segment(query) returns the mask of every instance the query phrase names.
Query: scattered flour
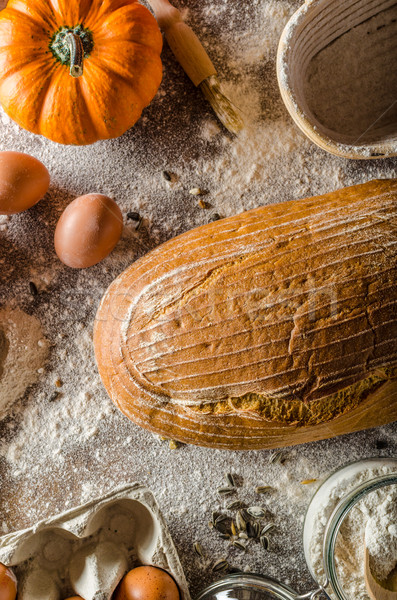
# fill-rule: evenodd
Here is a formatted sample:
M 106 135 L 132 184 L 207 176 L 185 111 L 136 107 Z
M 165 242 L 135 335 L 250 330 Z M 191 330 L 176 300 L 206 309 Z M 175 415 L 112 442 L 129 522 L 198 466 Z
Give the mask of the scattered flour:
M 39 158 L 51 172 L 51 184 L 47 196 L 29 211 L 0 221 L 0 307 L 11 303 L 39 321 L 52 348 L 45 370 L 0 428 L 0 507 L 3 531 L 18 529 L 102 494 L 123 483 L 140 480 L 153 490 L 165 515 L 178 549 L 193 595 L 219 576 L 208 568 L 208 562 L 226 556 L 235 567 L 272 575 L 304 592 L 314 585 L 304 563 L 301 529 L 304 512 L 313 491 L 312 485 L 301 485 L 299 481 L 319 477 L 342 462 L 376 453 L 376 440 L 387 441 L 386 455 L 396 453 L 396 425 L 294 448 L 284 466 L 269 464 L 269 452 L 224 452 L 185 445 L 176 451 L 128 421 L 109 400 L 100 380 L 93 355 L 92 332 L 96 309 L 107 287 L 120 272 L 153 247 L 182 232 L 210 221 L 215 213 L 225 217 L 258 206 L 326 192 L 379 177 L 392 177 L 396 175 L 397 160 L 353 163 L 328 154 L 311 144 L 292 123 L 278 91 L 275 65 L 278 37 L 290 15 L 300 6 L 300 0 L 204 0 L 196 2 L 175 2 L 180 9 L 189 4 L 188 20 L 207 47 L 230 99 L 243 111 L 247 129 L 234 139 L 221 127 L 199 91 L 194 88 L 164 44 L 164 79 L 159 93 L 134 128 L 116 140 L 102 141 L 87 147 L 63 147 L 21 129 L 0 110 L 0 150 L 21 150 Z M 110 256 L 94 267 L 76 272 L 59 263 L 53 248 L 53 230 L 62 211 L 76 196 L 96 191 L 116 199 L 126 219 L 122 239 Z M 277 527 L 271 550 L 265 556 L 258 546 L 246 554 L 230 547 L 207 527 L 212 508 L 220 503 L 216 491 L 226 471 L 240 474 L 244 482 L 238 493 L 243 502 L 264 502 Z M 206 190 L 209 210 L 200 209 L 189 191 L 196 186 Z M 275 487 L 275 493 L 264 500 L 254 494 L 258 483 Z M 125 214 L 137 210 L 145 218 L 138 232 Z M 207 564 L 194 554 L 191 545 L 199 538 L 208 557 Z M 34 281 L 40 293 L 33 299 L 26 283 Z M 172 182 L 164 181 L 163 170 L 172 174 Z
M 48 342 L 45 338 L 39 320 L 19 309 L 7 306 L 0 310 L 0 419 L 6 416 L 16 400 L 23 396 L 28 387 L 37 381 L 43 372 L 47 357 L 49 348 Z

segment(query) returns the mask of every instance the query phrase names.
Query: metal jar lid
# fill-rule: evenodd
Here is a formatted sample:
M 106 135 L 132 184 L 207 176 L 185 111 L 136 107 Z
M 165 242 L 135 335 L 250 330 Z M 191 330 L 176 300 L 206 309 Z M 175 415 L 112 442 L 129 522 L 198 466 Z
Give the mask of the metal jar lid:
M 330 598 L 324 592 L 323 588 L 319 588 L 304 595 L 300 595 L 290 587 L 270 577 L 255 574 L 243 573 L 234 573 L 210 585 L 202 591 L 196 600 L 303 600 L 315 600 L 322 593 L 324 598 Z

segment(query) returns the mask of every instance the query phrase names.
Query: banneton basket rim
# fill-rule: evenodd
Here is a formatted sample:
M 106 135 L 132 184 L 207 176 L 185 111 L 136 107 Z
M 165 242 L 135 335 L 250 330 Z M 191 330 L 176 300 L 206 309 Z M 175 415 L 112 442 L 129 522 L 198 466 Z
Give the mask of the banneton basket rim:
M 293 14 L 287 23 L 280 37 L 277 54 L 276 67 L 277 77 L 281 96 L 289 113 L 296 124 L 307 137 L 318 146 L 330 153 L 345 158 L 364 160 L 397 156 L 397 139 L 369 144 L 348 144 L 336 141 L 318 129 L 302 108 L 292 86 L 289 71 L 287 67 L 290 50 L 290 41 L 301 24 L 307 19 L 308 15 L 320 5 L 332 0 L 307 0 L 304 4 Z

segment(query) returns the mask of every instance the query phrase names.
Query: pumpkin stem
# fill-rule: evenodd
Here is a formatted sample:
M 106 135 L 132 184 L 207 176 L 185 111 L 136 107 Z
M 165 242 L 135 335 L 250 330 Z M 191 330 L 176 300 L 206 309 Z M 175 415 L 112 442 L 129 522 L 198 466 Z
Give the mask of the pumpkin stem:
M 70 54 L 70 75 L 73 77 L 80 77 L 83 73 L 83 69 L 84 49 L 82 41 L 80 36 L 70 30 L 65 37 L 67 42 L 69 46 Z

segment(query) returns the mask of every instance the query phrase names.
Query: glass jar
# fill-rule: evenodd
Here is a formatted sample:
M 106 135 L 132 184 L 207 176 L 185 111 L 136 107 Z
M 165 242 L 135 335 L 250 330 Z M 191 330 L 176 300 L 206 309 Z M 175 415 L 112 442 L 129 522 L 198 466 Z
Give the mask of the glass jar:
M 397 485 L 397 459 L 387 458 L 372 458 L 350 463 L 332 472 L 323 482 L 313 496 L 308 508 L 305 519 L 303 541 L 305 558 L 312 576 L 317 585 L 313 591 L 300 595 L 290 587 L 270 577 L 247 573 L 234 573 L 212 584 L 202 591 L 196 600 L 312 600 L 323 598 L 330 600 L 356 600 L 345 594 L 338 578 L 335 561 L 335 549 L 337 537 L 344 520 L 354 506 L 368 494 L 389 485 Z M 320 509 L 329 499 L 331 492 L 339 485 L 342 493 L 334 498 L 325 522 L 321 544 L 321 555 L 324 574 L 321 582 L 313 568 L 310 549 L 313 536 L 313 529 Z M 366 478 L 365 472 L 370 473 Z
M 370 494 L 387 486 L 397 486 L 397 459 L 389 458 L 369 458 L 347 464 L 331 473 L 323 482 L 313 496 L 307 511 L 304 524 L 303 543 L 306 562 L 313 578 L 321 584 L 328 592 L 332 600 L 355 600 L 343 587 L 338 576 L 336 563 L 335 552 L 338 535 L 343 524 L 350 511 L 364 498 Z M 320 519 L 322 520 L 321 553 L 323 572 L 319 582 L 319 574 L 314 567 L 312 554 L 314 530 Z

